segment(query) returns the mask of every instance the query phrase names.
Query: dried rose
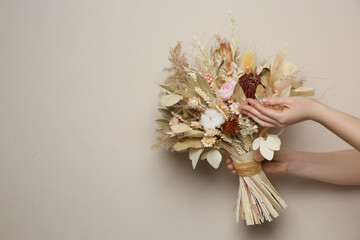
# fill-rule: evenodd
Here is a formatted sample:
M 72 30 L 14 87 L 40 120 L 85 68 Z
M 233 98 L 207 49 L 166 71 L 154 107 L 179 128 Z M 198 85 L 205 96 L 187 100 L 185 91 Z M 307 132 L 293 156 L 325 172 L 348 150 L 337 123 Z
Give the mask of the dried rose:
M 225 82 L 221 87 L 218 92 L 219 93 L 219 97 L 224 100 L 228 100 L 232 97 L 236 83 L 236 82 L 232 80 L 228 80 L 230 81 Z

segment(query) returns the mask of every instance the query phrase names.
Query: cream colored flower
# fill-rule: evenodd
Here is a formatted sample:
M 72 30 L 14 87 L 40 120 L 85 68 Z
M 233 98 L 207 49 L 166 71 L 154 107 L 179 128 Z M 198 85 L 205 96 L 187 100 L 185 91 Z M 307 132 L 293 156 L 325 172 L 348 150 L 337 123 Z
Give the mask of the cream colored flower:
M 260 148 L 261 155 L 268 160 L 272 160 L 274 155 L 274 151 L 276 151 L 280 150 L 281 141 L 279 137 L 276 135 L 268 134 L 266 140 L 262 137 L 260 137 L 254 140 L 253 143 L 253 150 L 258 150 L 256 149 Z
M 212 147 L 215 143 L 217 138 L 216 137 L 208 136 L 204 136 L 201 141 L 205 148 L 206 147 Z
M 240 113 L 239 109 L 240 103 L 238 102 L 233 102 L 230 106 L 230 111 L 232 114 L 239 115 Z
M 249 121 L 251 120 L 247 117 L 241 117 L 238 122 L 241 129 L 240 131 L 241 135 L 250 135 L 256 132 L 258 132 L 258 125 L 253 121 Z

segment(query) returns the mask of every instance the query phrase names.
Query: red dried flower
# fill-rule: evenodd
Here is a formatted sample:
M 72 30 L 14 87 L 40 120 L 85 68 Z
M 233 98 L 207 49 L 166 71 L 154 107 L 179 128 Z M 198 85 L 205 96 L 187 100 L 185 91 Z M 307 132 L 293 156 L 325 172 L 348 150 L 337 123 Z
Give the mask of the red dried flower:
M 226 121 L 221 127 L 222 132 L 231 136 L 234 136 L 238 134 L 239 132 L 239 128 L 238 119 L 234 118 L 234 119 Z
M 241 77 L 239 79 L 239 83 L 245 94 L 247 98 L 255 98 L 256 89 L 259 84 L 261 84 L 261 78 L 257 75 L 253 73 L 248 73 L 250 74 L 245 74 Z

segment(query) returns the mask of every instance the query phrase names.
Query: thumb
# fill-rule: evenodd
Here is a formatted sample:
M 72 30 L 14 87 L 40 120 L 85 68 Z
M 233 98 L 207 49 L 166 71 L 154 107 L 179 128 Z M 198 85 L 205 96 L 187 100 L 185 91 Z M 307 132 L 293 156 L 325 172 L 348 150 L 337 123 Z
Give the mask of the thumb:
M 265 97 L 267 98 L 263 98 L 262 101 L 266 104 L 271 106 L 276 105 L 283 105 L 289 103 L 289 97 Z

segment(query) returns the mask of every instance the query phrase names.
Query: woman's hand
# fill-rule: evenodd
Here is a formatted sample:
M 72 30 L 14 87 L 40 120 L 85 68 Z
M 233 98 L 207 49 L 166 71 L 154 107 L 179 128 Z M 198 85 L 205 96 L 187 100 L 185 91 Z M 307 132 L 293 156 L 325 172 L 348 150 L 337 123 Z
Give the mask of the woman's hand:
M 265 106 L 253 99 L 246 99 L 250 105 L 243 104 L 239 107 L 241 111 L 250 117 L 262 126 L 265 127 L 283 127 L 305 120 L 311 119 L 315 120 L 317 111 L 316 108 L 320 104 L 316 101 L 312 99 L 304 97 L 271 97 L 263 99 L 263 103 L 269 106 L 279 106 L 282 108 L 280 110 L 276 110 Z
M 265 159 L 258 151 L 254 156 L 254 161 L 258 162 L 262 162 L 262 170 L 266 173 L 288 173 L 289 169 L 289 161 L 288 155 L 292 151 L 284 148 L 279 149 L 281 150 L 275 152 L 274 159 L 270 161 L 263 161 Z M 228 169 L 230 169 L 232 173 L 237 175 L 237 173 L 235 169 L 231 158 L 230 157 L 226 160 Z

